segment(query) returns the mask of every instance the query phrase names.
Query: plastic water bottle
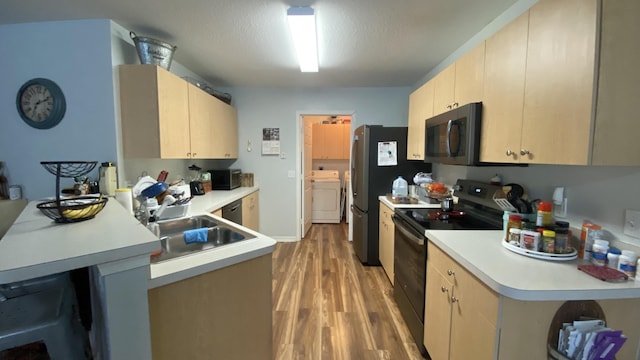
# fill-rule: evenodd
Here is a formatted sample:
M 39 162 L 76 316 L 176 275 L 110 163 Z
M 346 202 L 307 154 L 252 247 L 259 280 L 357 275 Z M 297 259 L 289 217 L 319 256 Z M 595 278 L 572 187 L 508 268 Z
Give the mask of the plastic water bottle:
M 392 188 L 392 197 L 396 198 L 407 197 L 408 195 L 408 185 L 406 180 L 404 180 L 402 176 L 398 176 L 398 178 L 393 181 Z

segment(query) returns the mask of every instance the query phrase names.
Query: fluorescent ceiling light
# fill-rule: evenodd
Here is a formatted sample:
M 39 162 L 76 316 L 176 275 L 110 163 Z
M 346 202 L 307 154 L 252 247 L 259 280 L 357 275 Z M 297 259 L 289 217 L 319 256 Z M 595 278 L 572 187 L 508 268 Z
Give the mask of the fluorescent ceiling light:
M 317 44 L 315 18 L 313 7 L 290 7 L 287 12 L 287 16 L 291 34 L 297 54 L 301 72 L 318 72 L 318 65 Z

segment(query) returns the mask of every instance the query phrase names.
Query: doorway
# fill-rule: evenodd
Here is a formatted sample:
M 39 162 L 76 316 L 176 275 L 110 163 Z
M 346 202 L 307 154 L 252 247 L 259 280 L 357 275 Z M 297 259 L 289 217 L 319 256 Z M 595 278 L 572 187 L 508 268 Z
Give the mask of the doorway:
M 349 211 L 347 207 L 350 192 L 348 190 L 346 181 L 350 165 L 351 143 L 354 115 L 353 111 L 328 111 L 312 113 L 306 112 L 298 114 L 298 159 L 297 164 L 298 170 L 298 216 L 299 222 L 298 238 L 304 238 L 314 221 L 313 214 L 324 213 L 324 209 L 314 209 L 313 195 L 314 191 L 314 174 L 320 176 L 319 171 L 333 170 L 338 172 L 339 181 L 339 197 L 338 201 L 339 211 L 339 217 L 337 221 L 333 218 L 327 222 L 337 222 L 345 221 L 348 217 Z M 316 206 L 333 206 L 336 201 L 316 202 Z

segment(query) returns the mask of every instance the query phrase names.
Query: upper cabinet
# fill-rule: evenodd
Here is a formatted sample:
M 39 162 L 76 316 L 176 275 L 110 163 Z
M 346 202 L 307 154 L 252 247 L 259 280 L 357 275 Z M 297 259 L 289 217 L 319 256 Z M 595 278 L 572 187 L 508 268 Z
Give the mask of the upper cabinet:
M 120 92 L 122 123 L 123 149 L 124 157 L 137 158 L 186 159 L 193 158 L 211 159 L 220 158 L 238 158 L 238 141 L 237 116 L 235 109 L 166 70 L 154 65 L 123 65 L 119 67 L 120 77 Z
M 349 151 L 350 143 L 348 139 L 350 138 L 350 124 L 322 124 L 318 123 L 313 125 L 312 130 L 312 155 L 313 159 L 349 159 Z
M 640 91 L 640 74 L 632 60 L 640 57 L 640 42 L 636 41 L 633 34 L 640 32 L 640 25 L 631 14 L 640 13 L 640 2 L 632 0 L 604 0 L 599 12 L 599 0 L 540 0 L 529 11 L 487 40 L 483 123 L 480 159 L 486 162 L 509 162 L 539 164 L 590 165 L 640 165 L 640 145 L 635 136 L 640 130 L 640 122 L 632 120 L 637 117 L 633 97 Z
M 484 162 L 512 162 L 518 159 L 521 142 L 523 109 L 524 105 L 525 70 L 526 66 L 529 13 L 528 11 L 486 40 L 486 48 L 484 78 L 483 108 L 480 150 L 480 160 Z
M 433 115 L 437 115 L 462 105 L 472 102 L 482 101 L 483 95 L 484 68 L 485 54 L 485 43 L 483 42 L 463 56 L 456 62 L 445 69 L 433 78 L 434 93 L 433 108 Z
M 434 100 L 433 81 L 426 83 L 412 93 L 409 98 L 408 132 L 407 151 L 407 160 L 424 160 L 425 120 L 433 116 L 433 104 Z

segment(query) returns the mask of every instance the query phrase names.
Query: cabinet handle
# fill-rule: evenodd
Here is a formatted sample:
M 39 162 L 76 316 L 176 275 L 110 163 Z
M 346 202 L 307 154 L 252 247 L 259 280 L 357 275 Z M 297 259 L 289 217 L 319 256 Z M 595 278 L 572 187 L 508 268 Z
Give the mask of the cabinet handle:
M 514 154 L 516 153 L 511 150 L 507 150 L 506 153 L 507 156 L 511 156 L 516 155 Z
M 187 154 L 188 159 L 189 158 L 191 157 L 191 153 L 189 151 Z
M 455 272 L 449 269 L 448 271 L 447 269 L 447 274 L 450 276 L 455 275 Z
M 454 102 L 453 105 L 453 107 L 458 107 L 459 103 L 458 105 L 458 102 Z
M 442 293 L 447 292 L 448 292 L 448 288 L 447 288 L 443 286 L 442 288 L 441 286 L 441 292 L 444 292 Z
M 520 150 L 520 154 L 524 156 L 524 155 L 528 155 L 530 154 L 529 150 L 523 148 L 523 149 Z
M 197 154 L 198 153 L 193 153 L 192 155 L 194 158 Z
M 452 105 L 447 105 L 447 107 L 446 105 L 447 109 L 452 109 Z
M 452 303 L 458 302 L 460 300 L 454 296 L 452 296 L 451 299 Z

